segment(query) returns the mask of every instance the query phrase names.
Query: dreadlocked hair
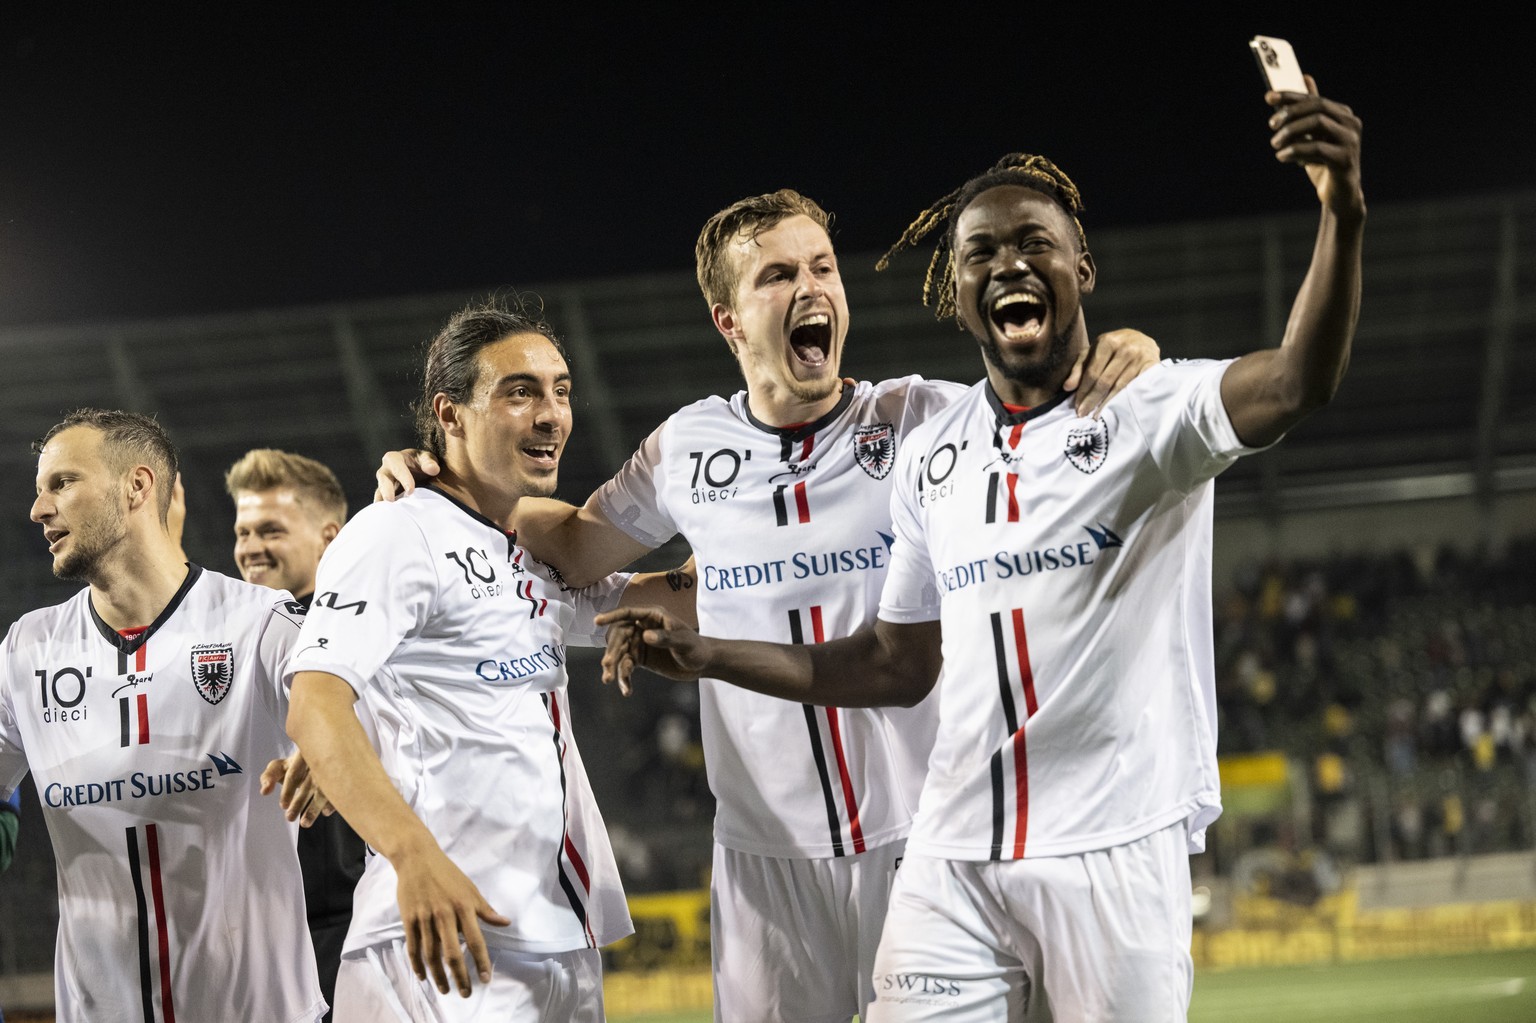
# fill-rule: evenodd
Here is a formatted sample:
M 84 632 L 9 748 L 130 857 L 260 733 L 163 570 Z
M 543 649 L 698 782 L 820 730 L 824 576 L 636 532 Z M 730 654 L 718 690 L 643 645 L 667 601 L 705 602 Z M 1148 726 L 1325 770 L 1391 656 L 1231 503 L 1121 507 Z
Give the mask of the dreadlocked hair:
M 953 258 L 955 234 L 960 213 L 983 192 L 1001 185 L 1021 185 L 1043 193 L 1057 203 L 1072 221 L 1080 248 L 1086 250 L 1086 237 L 1078 215 L 1084 208 L 1078 188 L 1062 170 L 1046 157 L 1023 153 L 1009 153 L 987 170 L 936 201 L 920 213 L 900 238 L 875 265 L 880 272 L 887 269 L 893 256 L 915 245 L 941 225 L 948 225 L 935 245 L 923 284 L 923 304 L 933 307 L 938 320 L 956 316 L 954 300 L 955 279 Z

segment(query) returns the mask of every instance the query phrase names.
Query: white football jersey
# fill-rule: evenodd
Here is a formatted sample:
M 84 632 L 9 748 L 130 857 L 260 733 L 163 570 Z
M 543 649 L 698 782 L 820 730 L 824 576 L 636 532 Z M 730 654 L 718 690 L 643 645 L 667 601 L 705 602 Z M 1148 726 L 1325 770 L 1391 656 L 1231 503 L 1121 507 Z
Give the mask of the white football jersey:
M 702 634 L 776 642 L 813 643 L 846 636 L 873 623 L 890 555 L 890 496 L 897 453 L 910 429 L 966 392 L 964 386 L 914 376 L 845 389 L 840 404 L 816 422 L 783 430 L 754 419 L 743 391 L 729 400 L 708 397 L 675 413 L 647 439 L 618 475 L 598 490 L 597 501 L 608 518 L 636 540 L 654 547 L 680 532 L 693 548 L 698 571 L 697 608 Z M 851 855 L 907 835 L 936 725 L 934 700 L 907 711 L 823 708 L 783 701 L 706 678 L 701 684 L 701 714 L 707 774 L 717 801 L 715 840 L 729 848 L 768 857 L 819 857 Z
M 879 617 L 895 623 L 941 620 L 944 660 L 939 733 L 908 851 L 969 860 L 1065 855 L 1120 845 L 1185 818 L 1195 851 L 1203 847 L 1204 828 L 1219 814 L 1210 579 L 1213 477 L 1248 449 L 1238 440 L 1219 395 L 1226 362 L 1165 362 L 1141 375 L 1094 420 L 1076 417 L 1066 398 L 1010 415 L 985 381 L 910 438 L 898 465 L 892 511 L 897 539 Z
M 290 753 L 281 669 L 298 636 L 304 608 L 287 600 L 273 604 L 274 591 L 191 566 L 186 581 L 154 623 L 127 639 L 104 623 L 90 603 L 88 588 L 61 605 L 28 613 L 6 637 L 0 695 L 0 789 L 10 791 L 30 768 L 43 806 L 57 864 L 60 915 L 55 966 L 57 1020 L 168 1023 L 178 1020 L 315 1020 L 324 1011 L 306 919 L 294 834 L 275 797 L 259 795 L 259 778 L 269 760 Z
M 571 731 L 565 662 L 567 644 L 596 645 L 593 616 L 617 605 L 628 577 L 617 575 L 587 590 L 573 591 L 494 523 L 437 490 L 423 488 L 398 502 L 368 506 L 349 521 L 321 558 L 313 603 L 289 671 L 325 671 L 348 681 L 370 712 L 382 765 L 408 804 L 496 911 L 512 919 L 507 928 L 481 924 L 487 942 L 518 952 L 557 952 L 609 944 L 633 930 L 611 848 Z M 356 891 L 346 953 L 404 938 L 397 898 L 397 875 L 386 858 L 372 855 Z

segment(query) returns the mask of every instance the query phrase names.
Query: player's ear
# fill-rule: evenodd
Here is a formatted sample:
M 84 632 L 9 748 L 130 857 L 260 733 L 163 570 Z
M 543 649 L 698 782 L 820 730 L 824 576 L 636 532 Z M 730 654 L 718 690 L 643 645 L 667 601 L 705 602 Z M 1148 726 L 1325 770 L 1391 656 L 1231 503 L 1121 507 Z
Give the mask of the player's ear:
M 333 521 L 328 521 L 322 527 L 320 533 L 324 544 L 328 545 L 336 536 L 341 528 L 339 524 Z
M 445 436 L 463 437 L 463 430 L 459 407 L 446 393 L 438 392 L 432 397 L 432 409 Z
M 125 494 L 130 510 L 138 508 L 147 502 L 155 482 L 154 472 L 147 466 L 139 465 L 130 470 L 125 480 Z
M 717 329 L 725 339 L 732 353 L 737 354 L 738 346 L 743 337 L 740 322 L 734 311 L 720 303 L 715 303 L 711 309 L 712 319 Z
M 1076 268 L 1079 281 L 1079 290 L 1081 294 L 1091 294 L 1096 283 L 1096 267 L 1092 255 L 1087 249 L 1083 249 L 1079 255 Z

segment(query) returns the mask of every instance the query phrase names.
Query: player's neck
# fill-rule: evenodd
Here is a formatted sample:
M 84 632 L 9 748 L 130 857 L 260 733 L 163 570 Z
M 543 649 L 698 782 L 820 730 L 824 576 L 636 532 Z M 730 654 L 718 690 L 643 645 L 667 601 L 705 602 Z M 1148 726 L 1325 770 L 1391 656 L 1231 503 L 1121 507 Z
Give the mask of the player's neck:
M 451 464 L 444 465 L 439 475 L 434 479 L 432 486 L 509 532 L 514 528 L 513 519 L 517 503 L 521 495 L 508 493 L 502 488 L 489 483 L 485 480 L 456 472 Z
M 817 421 L 838 406 L 843 391 L 840 385 L 826 397 L 816 401 L 801 401 L 782 388 L 748 388 L 748 406 L 753 416 L 761 422 L 778 428 Z
M 117 630 L 148 626 L 154 622 L 176 594 L 185 580 L 190 567 L 180 558 L 178 549 L 165 538 L 161 541 L 134 545 L 122 544 L 119 551 L 107 556 L 90 582 L 90 598 L 95 611 L 107 625 Z

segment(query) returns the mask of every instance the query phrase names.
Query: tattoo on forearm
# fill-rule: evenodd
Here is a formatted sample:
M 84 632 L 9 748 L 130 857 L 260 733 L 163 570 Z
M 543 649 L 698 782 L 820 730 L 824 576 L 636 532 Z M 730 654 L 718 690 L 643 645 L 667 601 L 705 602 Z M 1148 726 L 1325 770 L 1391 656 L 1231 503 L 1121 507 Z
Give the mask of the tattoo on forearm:
M 665 577 L 668 585 L 675 592 L 694 588 L 695 580 L 691 574 L 685 572 L 681 569 L 674 569 L 667 572 Z

